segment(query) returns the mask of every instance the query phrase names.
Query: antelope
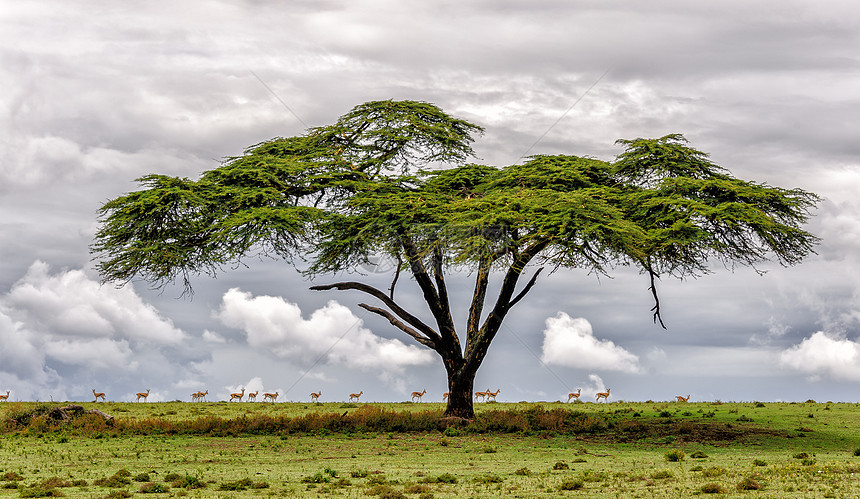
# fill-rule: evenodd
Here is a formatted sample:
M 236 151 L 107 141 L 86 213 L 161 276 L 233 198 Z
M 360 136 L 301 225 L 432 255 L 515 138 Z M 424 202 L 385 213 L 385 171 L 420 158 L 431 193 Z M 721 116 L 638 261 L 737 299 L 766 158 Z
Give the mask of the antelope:
M 496 396 L 500 393 L 500 389 L 497 389 L 496 393 L 489 391 L 489 388 L 486 393 L 486 398 L 488 402 L 491 398 L 495 403 Z
M 92 390 L 93 394 L 95 398 L 94 402 L 97 402 L 100 397 L 104 403 L 106 395 L 106 394 L 102 392 L 98 392 L 97 394 L 93 388 Z
M 419 403 L 424 394 L 426 394 L 426 389 L 425 389 L 421 392 L 412 392 L 412 401 L 414 402 L 417 397 Z
M 579 388 L 577 392 L 573 393 L 569 393 L 568 400 L 569 403 L 571 399 L 579 400 L 579 398 L 581 394 L 581 388 Z
M 443 402 L 447 400 L 449 397 L 450 392 L 445 392 L 443 395 Z
M 610 393 L 610 389 L 607 389 L 606 392 L 598 392 L 596 395 L 596 401 L 599 401 L 602 397 L 606 402 Z
M 6 394 L 4 395 L 0 395 L 0 401 L 8 401 L 10 391 L 7 390 Z
M 241 401 L 244 396 L 245 390 L 244 386 L 241 391 L 241 393 L 231 393 L 230 396 L 230 401 L 237 399 L 241 402 Z
M 259 392 L 259 390 L 256 392 L 250 392 L 248 393 L 248 397 L 249 401 L 252 400 L 256 400 L 256 397 Z
M 143 398 L 145 402 L 146 401 L 150 393 L 150 389 L 146 389 L 148 390 L 145 392 L 136 393 L 137 401 L 139 403 L 141 398 Z
M 351 393 L 349 396 L 349 400 L 350 402 L 355 401 L 357 402 L 362 394 L 363 394 L 363 390 L 358 393 Z
M 476 402 L 479 398 L 484 398 L 488 395 L 489 391 L 489 389 L 485 390 L 487 391 L 480 392 L 482 391 L 475 392 L 475 398 Z
M 318 398 L 320 397 L 321 393 L 321 391 L 317 392 L 314 392 L 310 393 L 310 395 L 312 402 L 318 402 Z
M 264 402 L 268 399 L 269 399 L 274 403 L 277 398 L 278 398 L 279 394 L 278 392 L 273 392 L 275 393 L 264 393 Z
M 676 396 L 677 403 L 678 402 L 688 402 L 690 398 L 690 395 L 688 395 L 685 399 L 684 397 L 679 395 L 680 396 Z
M 199 391 L 192 395 L 193 400 L 205 400 L 206 395 L 208 394 L 208 390 L 204 391 Z

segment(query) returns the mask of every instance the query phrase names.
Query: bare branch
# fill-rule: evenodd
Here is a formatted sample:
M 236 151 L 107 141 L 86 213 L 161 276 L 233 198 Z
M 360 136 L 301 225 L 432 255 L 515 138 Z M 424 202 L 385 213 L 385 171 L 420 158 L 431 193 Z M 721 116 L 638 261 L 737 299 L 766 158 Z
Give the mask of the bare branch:
M 343 282 L 334 284 L 313 286 L 309 289 L 319 291 L 334 289 L 341 290 L 356 290 L 364 292 L 373 296 L 381 301 L 395 314 L 414 327 L 432 341 L 438 342 L 440 339 L 439 335 L 431 328 L 425 324 L 419 319 L 405 310 L 397 304 L 383 292 L 371 286 L 357 282 Z
M 653 313 L 653 320 L 655 324 L 659 321 L 660 325 L 665 331 L 667 328 L 664 323 L 661 316 L 660 303 L 656 287 L 655 280 L 656 277 L 660 277 L 649 267 L 647 268 L 650 278 L 650 284 L 649 289 L 652 293 L 654 299 L 655 305 L 650 309 Z
M 424 336 L 420 333 L 409 327 L 398 319 L 392 314 L 386 310 L 368 305 L 361 302 L 358 306 L 384 317 L 393 325 L 412 337 L 420 343 L 432 349 L 436 350 L 436 343 L 431 339 Z
M 526 295 L 529 291 L 535 284 L 538 276 L 544 269 L 544 267 L 540 267 L 531 278 L 523 290 L 515 297 L 509 302 L 508 308 L 512 307 Z

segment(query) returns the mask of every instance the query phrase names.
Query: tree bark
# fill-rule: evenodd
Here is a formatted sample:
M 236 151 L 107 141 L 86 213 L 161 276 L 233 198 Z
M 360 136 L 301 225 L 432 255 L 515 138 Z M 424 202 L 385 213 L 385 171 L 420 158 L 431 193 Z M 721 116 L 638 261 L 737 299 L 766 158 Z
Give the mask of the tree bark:
M 466 368 L 466 366 L 462 359 L 454 360 L 446 359 L 444 362 L 448 376 L 448 399 L 446 408 L 443 417 L 454 417 L 466 419 L 474 419 L 473 396 L 473 392 L 475 372 L 469 372 Z

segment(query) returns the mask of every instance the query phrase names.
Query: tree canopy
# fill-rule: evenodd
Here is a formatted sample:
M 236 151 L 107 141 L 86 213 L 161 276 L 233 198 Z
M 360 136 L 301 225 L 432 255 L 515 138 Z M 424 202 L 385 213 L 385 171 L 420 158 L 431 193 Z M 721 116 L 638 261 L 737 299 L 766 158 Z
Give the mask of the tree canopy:
M 623 151 L 613 162 L 571 155 L 534 155 L 521 164 L 498 167 L 471 163 L 473 139 L 483 128 L 450 116 L 431 103 L 408 101 L 379 101 L 360 104 L 332 125 L 312 128 L 303 136 L 273 139 L 255 145 L 195 180 L 151 174 L 138 179 L 143 188 L 107 202 L 100 210 L 100 225 L 92 249 L 104 280 L 125 282 L 136 277 L 160 286 L 180 280 L 189 288 L 192 275 L 216 275 L 223 267 L 253 255 L 268 255 L 301 267 L 310 279 L 358 267 L 383 254 L 399 262 L 388 291 L 354 281 L 312 286 L 314 290 L 351 289 L 376 297 L 378 304 L 361 304 L 442 357 L 449 377 L 449 415 L 470 417 L 473 378 L 508 311 L 532 289 L 542 268 L 574 268 L 606 274 L 616 265 L 635 266 L 650 278 L 655 307 L 653 320 L 662 322 L 654 279 L 660 276 L 690 277 L 708 273 L 711 261 L 752 266 L 773 259 L 784 265 L 795 265 L 812 251 L 818 238 L 802 229 L 819 198 L 810 192 L 736 179 L 677 134 L 651 139 L 618 140 Z M 445 274 L 462 269 L 473 272 L 475 285 L 466 326 L 459 334 L 452 319 Z M 394 285 L 404 271 L 419 287 L 433 320 L 428 322 L 397 305 Z M 491 275 L 502 279 L 499 294 L 492 300 L 486 295 Z M 530 265 L 538 267 L 522 286 L 518 282 Z

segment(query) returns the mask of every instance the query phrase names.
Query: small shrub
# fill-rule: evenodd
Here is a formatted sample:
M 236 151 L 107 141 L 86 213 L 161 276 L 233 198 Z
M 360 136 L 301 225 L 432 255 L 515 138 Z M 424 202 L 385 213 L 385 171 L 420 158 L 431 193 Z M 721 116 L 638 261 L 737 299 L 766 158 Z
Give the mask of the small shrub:
M 137 482 L 150 482 L 151 480 L 149 473 L 144 472 L 134 476 L 133 480 Z
M 582 475 L 581 479 L 586 482 L 600 482 L 608 480 L 609 474 L 605 472 L 596 472 L 592 470 L 585 470 Z
M 702 451 L 694 451 L 690 456 L 691 458 L 698 459 L 704 459 L 708 457 L 708 455 Z
M 503 482 L 503 478 L 494 474 L 490 473 L 485 475 L 475 477 L 474 480 L 477 483 L 488 484 L 495 483 L 499 483 Z
M 792 457 L 796 459 L 804 459 L 809 458 L 809 454 L 806 452 L 801 452 L 794 454 Z
M 140 493 L 165 493 L 169 492 L 170 486 L 160 483 L 149 482 L 142 485 L 139 490 Z
M 368 489 L 365 493 L 367 495 L 374 495 L 378 496 L 382 499 L 399 499 L 407 497 L 402 493 L 394 489 L 389 485 L 382 485 L 378 484 Z
M 367 484 L 369 485 L 380 484 L 386 484 L 388 481 L 386 476 L 382 474 L 378 474 L 371 477 L 367 480 Z
M 689 471 L 694 472 L 702 471 L 704 468 L 700 465 L 695 465 L 689 469 Z
M 0 476 L 0 481 L 19 481 L 23 480 L 23 477 L 19 474 L 13 471 L 6 472 L 1 478 Z
M 239 491 L 246 490 L 250 488 L 257 489 L 268 488 L 269 484 L 266 482 L 253 482 L 249 477 L 232 482 L 227 482 L 220 485 L 218 490 L 227 491 Z M 305 482 L 305 479 L 301 479 L 304 483 L 317 483 L 319 482 Z M 329 478 L 325 476 L 325 482 L 328 482 Z M 317 475 L 321 476 L 323 475 L 318 473 Z
M 700 488 L 701 492 L 707 494 L 724 494 L 728 492 L 726 488 L 722 485 L 717 483 L 712 482 L 704 485 Z
M 684 460 L 685 454 L 683 450 L 677 449 L 673 449 L 666 452 L 665 457 L 667 461 L 672 462 L 679 462 Z
M 671 471 L 667 470 L 661 470 L 653 473 L 649 476 L 653 479 L 667 479 L 672 478 L 675 476 L 674 475 Z
M 669 411 L 665 410 L 664 410 L 659 413 L 659 417 L 667 418 L 671 418 L 672 416 L 672 415 Z
M 753 490 L 760 490 L 764 488 L 763 484 L 762 484 L 757 480 L 757 476 L 748 476 L 738 483 L 736 488 L 740 491 Z
M 461 435 L 461 431 L 458 428 L 454 427 L 448 427 L 443 431 L 443 435 L 447 436 L 448 437 L 456 437 Z
M 435 477 L 426 477 L 421 480 L 421 483 L 439 483 L 456 484 L 458 481 L 457 477 L 449 473 L 444 473 Z
M 175 488 L 193 489 L 204 488 L 206 486 L 205 482 L 200 481 L 198 477 L 190 475 L 186 475 L 182 478 L 178 479 L 171 482 L 171 486 Z
M 755 407 L 758 408 L 764 408 L 765 406 L 765 404 L 761 402 L 756 402 Z
M 404 494 L 416 494 L 429 493 L 430 490 L 429 486 L 421 484 L 410 484 L 404 488 Z
M 120 469 L 113 476 L 104 478 L 98 479 L 93 482 L 93 485 L 98 486 L 112 488 L 117 488 L 122 487 L 131 483 L 131 474 L 128 470 Z
M 301 480 L 302 483 L 326 483 L 330 482 L 330 477 L 325 475 L 321 473 L 317 473 L 310 476 L 303 477 Z M 225 488 L 220 490 L 226 490 Z
M 174 472 L 170 472 L 172 473 L 167 473 L 162 479 L 166 482 L 170 482 L 178 480 L 182 478 L 181 474 Z
M 354 470 L 350 472 L 350 477 L 353 478 L 366 478 L 369 474 L 369 472 L 365 470 Z
M 767 462 L 763 460 L 759 459 L 755 459 L 753 462 L 754 466 L 766 466 L 767 464 Z
M 807 459 L 803 459 L 801 462 L 801 465 L 804 466 L 812 466 L 816 464 L 816 460 L 811 458 Z
M 572 478 L 567 478 L 559 484 L 558 488 L 563 491 L 572 490 L 578 490 L 583 488 L 584 484 L 583 480 L 576 479 Z
M 562 461 L 558 461 L 560 462 L 556 462 L 553 466 L 552 469 L 557 471 L 562 470 L 567 470 L 569 469 L 569 465 Z
M 527 476 L 531 475 L 531 471 L 526 467 L 522 467 L 524 468 L 517 469 L 514 473 L 516 475 L 523 476 Z
M 860 448 L 856 448 L 853 453 L 854 456 L 856 457 L 860 457 Z
M 702 476 L 710 478 L 720 476 L 727 473 L 727 471 L 725 468 L 717 467 L 710 467 L 702 470 Z
M 133 494 L 125 490 L 113 490 L 102 499 L 122 499 L 129 498 L 133 496 Z

